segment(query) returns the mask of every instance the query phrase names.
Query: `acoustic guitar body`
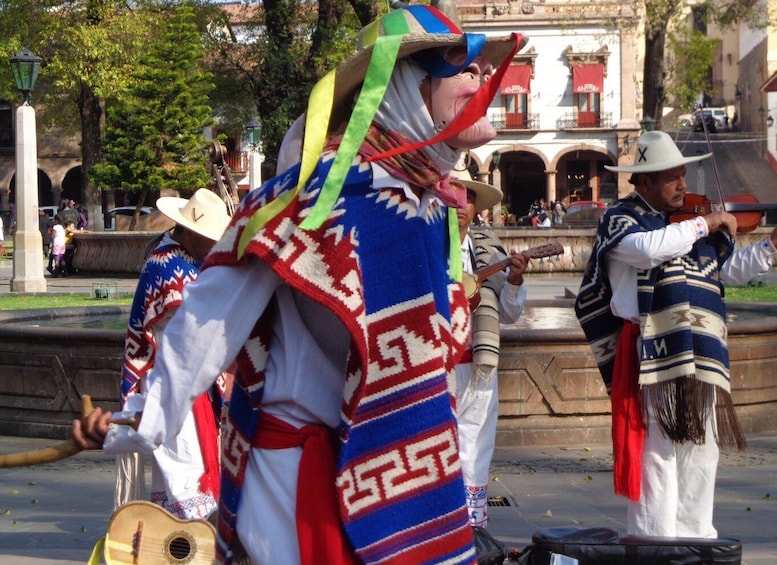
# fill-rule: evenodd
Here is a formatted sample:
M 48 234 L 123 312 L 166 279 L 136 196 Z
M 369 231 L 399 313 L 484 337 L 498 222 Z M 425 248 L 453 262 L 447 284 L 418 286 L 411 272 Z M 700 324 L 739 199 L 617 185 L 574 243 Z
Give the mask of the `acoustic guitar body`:
M 215 548 L 216 532 L 214 526 L 205 520 L 180 520 L 158 505 L 147 501 L 138 500 L 127 503 L 116 510 L 109 521 L 104 556 L 107 564 L 169 565 L 173 564 L 210 565 L 215 562 Z

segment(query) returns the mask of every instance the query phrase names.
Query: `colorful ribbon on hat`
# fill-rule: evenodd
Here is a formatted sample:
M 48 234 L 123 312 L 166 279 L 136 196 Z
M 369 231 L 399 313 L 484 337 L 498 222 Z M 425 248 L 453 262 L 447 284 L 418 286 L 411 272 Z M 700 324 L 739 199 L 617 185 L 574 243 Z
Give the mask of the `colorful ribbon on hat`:
M 410 6 L 390 13 L 366 27 L 361 34 L 363 46 L 374 45 L 361 91 L 348 123 L 339 149 L 310 214 L 300 225 L 300 229 L 313 230 L 321 226 L 336 203 L 348 172 L 384 95 L 392 74 L 404 36 L 411 32 L 405 12 L 409 12 L 428 34 L 462 34 L 466 39 L 467 55 L 462 66 L 453 66 L 441 56 L 417 56 L 416 60 L 425 71 L 434 76 L 451 76 L 467 66 L 481 52 L 486 40 L 482 34 L 464 34 L 438 9 L 428 6 Z M 256 212 L 248 222 L 241 236 L 237 255 L 242 256 L 253 235 L 288 205 L 301 190 L 314 170 L 325 144 L 334 101 L 336 68 L 323 77 L 314 87 L 309 98 L 299 177 L 296 189 L 285 193 Z M 430 139 L 415 143 L 369 158 L 373 161 L 443 141 L 472 125 L 484 115 L 499 86 L 502 78 L 521 42 L 520 35 L 513 33 L 514 47 L 485 86 L 479 90 L 447 128 Z M 456 265 L 455 257 L 451 257 L 451 264 Z M 380 35 L 381 25 L 385 34 Z M 459 247 L 452 243 L 451 249 Z

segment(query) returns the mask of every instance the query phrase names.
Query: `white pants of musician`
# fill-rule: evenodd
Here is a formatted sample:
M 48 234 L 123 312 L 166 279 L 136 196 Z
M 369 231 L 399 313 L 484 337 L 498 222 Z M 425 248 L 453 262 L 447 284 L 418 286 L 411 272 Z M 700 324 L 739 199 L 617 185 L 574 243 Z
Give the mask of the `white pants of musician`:
M 637 503 L 629 501 L 627 515 L 627 534 L 648 536 L 717 538 L 717 531 L 712 524 L 715 483 L 719 457 L 719 449 L 714 438 L 714 413 L 707 423 L 706 442 L 702 445 L 696 445 L 690 442 L 681 444 L 675 443 L 663 435 L 655 420 L 652 405 L 648 404 L 648 427 L 642 457 L 641 499 Z
M 469 515 L 471 525 L 485 527 L 488 521 L 487 504 L 487 488 L 489 477 L 489 469 L 494 449 L 498 415 L 498 380 L 494 369 L 487 379 L 479 378 L 473 380 L 473 363 L 461 363 L 456 368 L 457 387 L 456 389 L 459 450 Z

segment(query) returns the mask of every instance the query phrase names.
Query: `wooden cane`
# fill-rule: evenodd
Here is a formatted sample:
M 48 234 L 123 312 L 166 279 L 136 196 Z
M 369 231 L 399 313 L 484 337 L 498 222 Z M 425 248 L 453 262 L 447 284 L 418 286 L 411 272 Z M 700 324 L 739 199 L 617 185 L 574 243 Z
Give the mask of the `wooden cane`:
M 82 451 L 71 438 L 56 445 L 36 450 L 18 453 L 0 455 L 0 468 L 5 468 L 35 465 L 57 461 L 74 455 Z M 90 395 L 83 395 L 81 399 L 82 409 L 82 422 L 94 409 Z

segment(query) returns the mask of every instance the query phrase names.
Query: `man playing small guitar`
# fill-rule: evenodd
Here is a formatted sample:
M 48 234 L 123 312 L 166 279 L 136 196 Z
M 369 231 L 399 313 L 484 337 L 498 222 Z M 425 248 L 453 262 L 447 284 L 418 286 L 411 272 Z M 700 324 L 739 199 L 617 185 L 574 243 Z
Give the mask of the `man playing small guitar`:
M 512 252 L 508 265 L 480 283 L 475 276 L 469 279 L 475 281 L 470 300 L 472 307 L 472 329 L 469 347 L 456 368 L 456 405 L 461 462 L 471 526 L 487 526 L 487 488 L 490 462 L 494 450 L 498 409 L 497 368 L 499 353 L 499 322 L 515 323 L 521 314 L 527 295 L 522 279 L 529 260 L 525 254 Z M 468 171 L 452 171 L 467 189 L 467 206 L 457 211 L 461 242 L 464 274 L 475 274 L 479 269 L 506 257 L 505 251 L 496 237 L 486 230 L 470 227 L 478 211 L 490 208 L 501 202 L 502 194 L 499 188 L 471 180 Z

